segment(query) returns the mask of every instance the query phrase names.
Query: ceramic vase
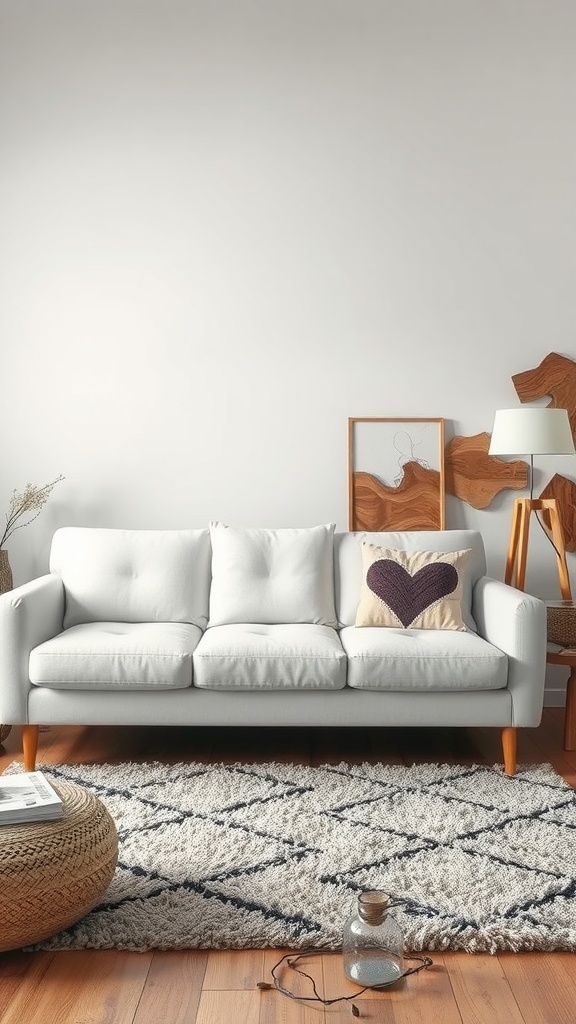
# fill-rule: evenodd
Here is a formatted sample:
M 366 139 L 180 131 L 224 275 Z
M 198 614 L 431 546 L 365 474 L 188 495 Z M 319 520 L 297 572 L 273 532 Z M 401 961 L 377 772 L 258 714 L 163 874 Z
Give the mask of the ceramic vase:
M 0 594 L 4 593 L 12 589 L 13 585 L 13 577 L 7 551 L 3 549 L 0 549 Z

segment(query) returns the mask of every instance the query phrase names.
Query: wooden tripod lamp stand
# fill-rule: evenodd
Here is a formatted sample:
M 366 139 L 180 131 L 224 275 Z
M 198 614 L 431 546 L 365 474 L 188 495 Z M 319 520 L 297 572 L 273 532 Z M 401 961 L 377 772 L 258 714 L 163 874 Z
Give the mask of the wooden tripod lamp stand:
M 542 524 L 555 550 L 556 554 L 561 596 L 563 600 L 572 600 L 563 535 L 556 499 L 515 499 L 514 504 L 510 537 L 506 563 L 505 582 L 523 591 L 525 587 L 525 582 L 530 520 L 531 512 L 542 513 Z
M 530 519 L 533 512 L 542 514 L 541 522 L 556 553 L 561 595 L 563 600 L 572 600 L 562 527 L 555 499 L 533 499 L 533 455 L 557 455 L 576 454 L 568 414 L 565 409 L 547 408 L 520 408 L 496 411 L 489 451 L 490 455 L 515 455 L 526 454 L 530 456 L 530 498 L 515 499 L 504 581 L 524 591 L 525 585 Z

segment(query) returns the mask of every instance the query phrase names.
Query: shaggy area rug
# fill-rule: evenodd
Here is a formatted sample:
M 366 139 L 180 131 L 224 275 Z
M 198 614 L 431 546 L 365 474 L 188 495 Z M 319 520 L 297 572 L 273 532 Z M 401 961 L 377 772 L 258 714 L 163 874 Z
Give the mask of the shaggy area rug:
M 359 892 L 377 888 L 393 895 L 407 950 L 576 950 L 576 793 L 547 765 L 522 767 L 511 779 L 496 767 L 442 765 L 394 766 L 364 764 L 309 767 L 280 764 L 149 764 L 40 766 L 50 780 L 74 782 L 92 791 L 105 803 L 116 822 L 120 841 L 118 869 L 103 902 L 77 925 L 34 948 L 49 949 L 107 948 L 130 949 L 309 947 L 339 949 L 344 921 L 354 911 Z

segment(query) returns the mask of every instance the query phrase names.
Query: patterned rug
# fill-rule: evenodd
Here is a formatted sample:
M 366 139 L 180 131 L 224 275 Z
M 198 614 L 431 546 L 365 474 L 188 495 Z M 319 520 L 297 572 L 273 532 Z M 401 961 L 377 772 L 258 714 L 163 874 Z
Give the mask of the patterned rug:
M 498 767 L 433 765 L 407 767 L 378 765 L 305 767 L 280 764 L 150 764 L 41 766 L 48 778 L 79 784 L 94 792 L 105 803 L 116 822 L 120 843 L 118 869 L 102 904 L 71 929 L 35 947 L 46 949 L 110 948 L 129 949 L 308 947 L 339 949 L 343 925 L 362 890 L 381 889 L 393 895 L 407 950 L 576 950 L 576 793 L 547 765 L 523 767 L 510 779 Z

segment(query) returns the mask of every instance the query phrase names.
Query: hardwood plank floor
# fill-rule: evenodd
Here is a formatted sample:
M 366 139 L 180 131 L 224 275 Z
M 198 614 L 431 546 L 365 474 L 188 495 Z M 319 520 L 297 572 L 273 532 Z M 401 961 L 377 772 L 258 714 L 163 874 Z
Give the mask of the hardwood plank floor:
M 0 1024 L 314 1024 L 338 1024 L 352 1019 L 351 1002 L 337 1002 L 328 1006 L 292 1000 L 273 990 L 259 990 L 258 981 L 271 981 L 270 969 L 281 957 L 283 950 L 132 952 L 90 950 L 28 953 L 14 951 L 0 954 Z M 328 729 L 290 730 L 87 727 L 44 727 L 40 733 L 39 763 L 99 763 L 125 760 L 260 762 L 271 760 L 307 764 L 357 762 L 409 763 L 427 761 L 469 764 L 501 762 L 500 733 L 490 729 Z M 405 980 L 386 992 L 366 992 L 353 1001 L 362 1016 L 385 1024 L 576 1024 L 576 956 L 569 953 L 472 954 L 432 952 L 433 967 Z M 576 752 L 563 751 L 563 709 L 545 709 L 539 729 L 519 731 L 518 763 L 549 762 L 572 786 L 576 786 Z M 339 953 L 318 956 L 308 964 L 320 990 L 329 999 L 358 991 L 343 976 Z M 14 760 L 21 760 L 20 730 L 14 729 L 0 749 L 0 774 Z

